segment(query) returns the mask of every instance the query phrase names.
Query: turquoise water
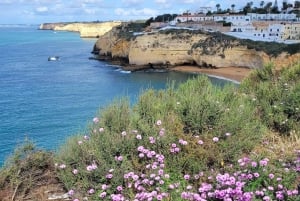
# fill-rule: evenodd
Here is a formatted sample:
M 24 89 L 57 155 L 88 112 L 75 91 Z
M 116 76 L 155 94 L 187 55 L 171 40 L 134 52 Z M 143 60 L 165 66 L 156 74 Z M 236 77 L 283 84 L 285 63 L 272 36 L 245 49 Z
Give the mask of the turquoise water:
M 26 26 L 6 27 L 0 26 L 0 140 L 0 166 L 13 149 L 27 137 L 32 140 L 41 148 L 55 150 L 69 136 L 84 130 L 100 108 L 104 107 L 117 97 L 128 96 L 134 102 L 141 90 L 151 87 L 157 89 L 164 89 L 167 83 L 173 80 L 183 82 L 195 75 L 171 72 L 167 73 L 147 73 L 143 72 L 131 73 L 121 71 L 117 66 L 113 66 L 107 63 L 89 59 L 95 40 L 91 39 L 81 39 L 77 33 L 65 32 L 58 32 L 37 30 L 37 26 Z M 49 62 L 48 56 L 60 56 L 60 60 Z M 212 78 L 213 82 L 223 84 L 225 81 Z

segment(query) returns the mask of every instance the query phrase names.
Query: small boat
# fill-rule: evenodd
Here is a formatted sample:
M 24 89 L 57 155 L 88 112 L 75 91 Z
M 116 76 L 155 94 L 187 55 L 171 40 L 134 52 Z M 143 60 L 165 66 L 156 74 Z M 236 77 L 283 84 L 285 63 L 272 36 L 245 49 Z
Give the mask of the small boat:
M 48 56 L 48 61 L 55 61 L 59 60 L 59 56 L 50 56 L 49 58 Z

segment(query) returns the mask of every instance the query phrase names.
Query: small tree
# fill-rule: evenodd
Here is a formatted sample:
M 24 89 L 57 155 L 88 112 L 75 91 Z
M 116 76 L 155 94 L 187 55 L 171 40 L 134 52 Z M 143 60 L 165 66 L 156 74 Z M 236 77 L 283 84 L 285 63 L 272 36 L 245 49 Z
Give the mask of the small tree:
M 221 8 L 220 10 L 220 4 L 216 4 L 217 12 L 218 13 L 220 13 Z
M 235 4 L 233 4 L 232 3 L 231 8 L 232 13 L 234 13 Z
M 263 1 L 260 2 L 260 7 L 263 8 L 265 2 Z

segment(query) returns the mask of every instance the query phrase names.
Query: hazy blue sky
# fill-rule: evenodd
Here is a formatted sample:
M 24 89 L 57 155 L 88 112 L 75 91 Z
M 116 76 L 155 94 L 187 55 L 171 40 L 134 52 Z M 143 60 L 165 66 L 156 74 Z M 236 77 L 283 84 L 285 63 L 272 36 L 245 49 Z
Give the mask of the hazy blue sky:
M 235 9 L 241 9 L 246 3 L 252 1 L 240 0 L 154 0 L 150 1 L 146 0 L 0 0 L 0 24 L 24 23 L 27 24 L 49 22 L 89 21 L 98 21 L 117 20 L 146 19 L 162 14 L 169 13 L 181 13 L 187 10 L 196 11 L 200 9 L 200 7 L 212 7 L 213 10 L 216 10 L 216 4 L 220 4 L 222 9 L 230 8 L 232 4 L 235 4 Z M 260 0 L 252 0 L 255 6 L 259 7 Z M 283 0 L 277 0 L 280 8 Z M 266 0 L 263 2 L 273 2 L 276 0 Z M 293 3 L 295 0 L 288 0 L 289 3 Z

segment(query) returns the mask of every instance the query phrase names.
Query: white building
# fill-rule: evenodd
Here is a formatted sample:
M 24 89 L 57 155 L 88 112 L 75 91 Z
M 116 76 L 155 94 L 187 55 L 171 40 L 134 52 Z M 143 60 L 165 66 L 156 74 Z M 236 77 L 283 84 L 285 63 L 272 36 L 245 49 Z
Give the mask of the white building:
M 224 21 L 228 23 L 230 22 L 233 24 L 247 24 L 249 23 L 251 19 L 250 16 L 244 15 L 236 15 L 222 14 L 218 14 L 207 16 L 204 14 L 186 14 L 186 13 L 182 15 L 178 15 L 174 20 L 176 22 L 180 23 L 192 21 L 195 22 L 213 21 L 217 22 L 220 21 Z
M 299 43 L 300 37 L 300 23 L 289 23 L 277 22 L 279 23 L 268 24 L 267 26 L 259 25 L 252 26 L 247 26 L 247 29 L 241 27 L 240 30 L 232 30 L 231 32 L 227 32 L 226 34 L 239 38 L 245 39 L 249 39 L 257 41 L 269 41 L 287 43 Z
M 249 13 L 246 15 L 250 16 L 251 21 L 299 21 L 299 18 L 297 18 L 296 14 L 293 13 L 289 14 L 285 13 L 273 14 L 269 13 L 267 14 Z
M 204 14 L 190 14 L 184 13 L 186 14 L 179 15 L 173 20 L 178 23 L 182 23 L 191 21 L 195 22 L 212 21 L 213 21 L 213 17 L 211 16 L 207 16 Z
M 263 41 L 292 42 L 300 42 L 300 19 L 296 17 L 296 14 L 289 14 L 285 13 L 275 14 L 265 14 L 249 13 L 246 15 L 241 15 L 233 14 L 235 15 L 225 14 L 216 14 L 208 16 L 204 14 L 190 14 L 186 13 L 178 16 L 174 19 L 176 23 L 192 22 L 201 24 L 203 30 L 209 30 L 208 26 L 210 25 L 209 22 L 216 22 L 220 21 L 228 23 L 231 23 L 230 32 L 225 33 L 239 38 Z M 212 28 L 213 31 L 219 31 L 215 29 L 217 28 Z
M 218 21 L 224 21 L 228 23 L 230 22 L 234 25 L 246 25 L 250 23 L 248 22 L 255 21 L 300 21 L 300 19 L 293 13 L 289 14 L 285 13 L 273 14 L 265 14 L 249 13 L 246 15 L 239 15 L 233 14 L 235 15 L 225 14 L 216 14 L 208 16 L 204 14 L 193 14 L 185 13 L 181 15 L 178 15 L 174 20 L 176 23 L 192 21 L 194 22 L 213 21 L 217 22 Z

